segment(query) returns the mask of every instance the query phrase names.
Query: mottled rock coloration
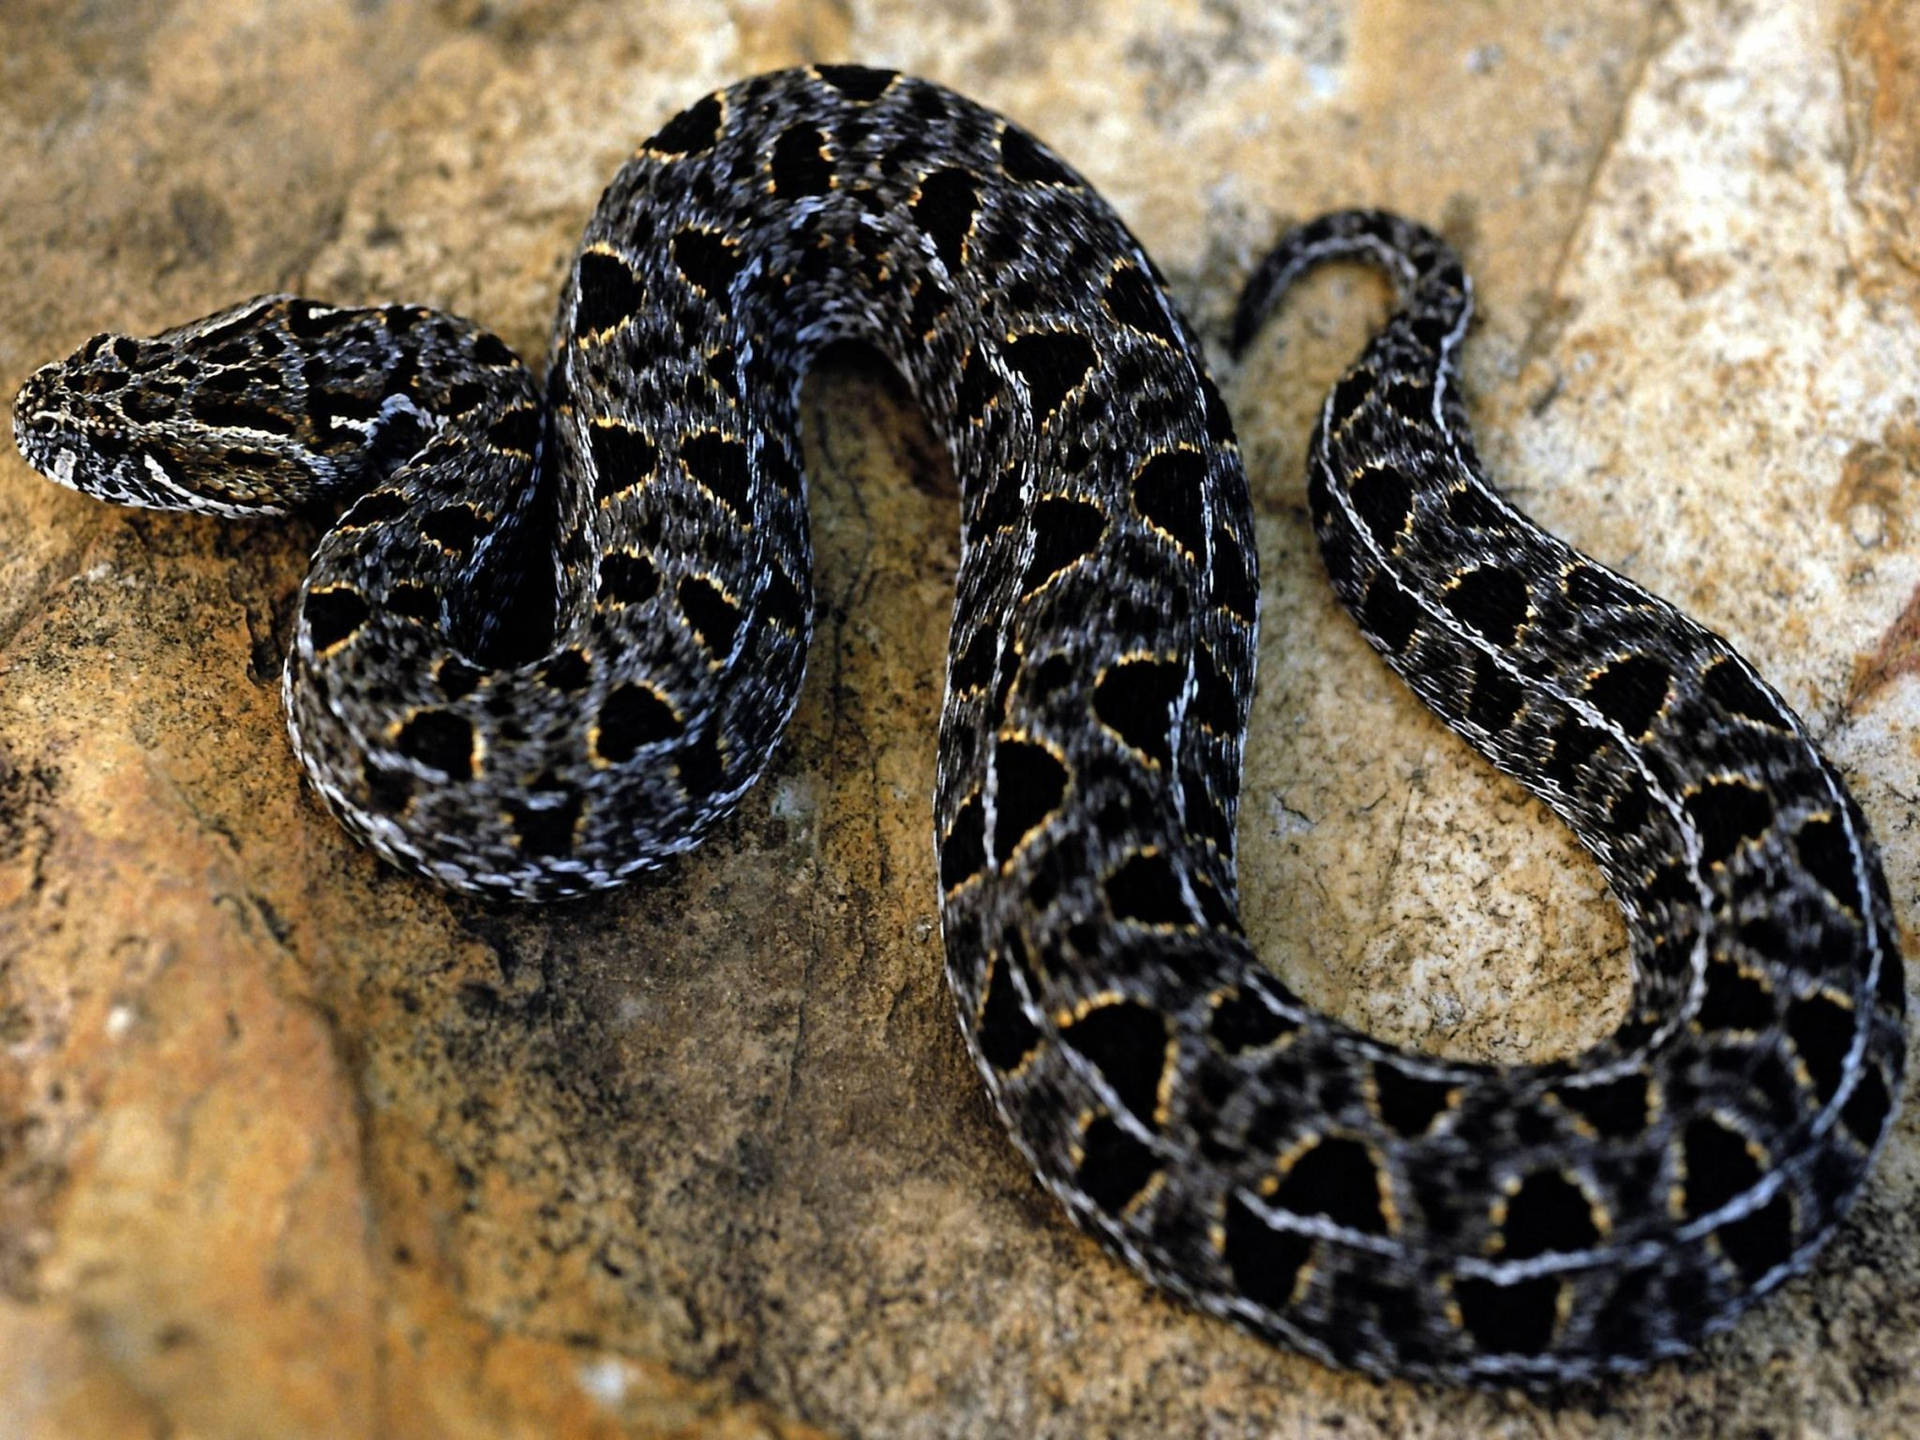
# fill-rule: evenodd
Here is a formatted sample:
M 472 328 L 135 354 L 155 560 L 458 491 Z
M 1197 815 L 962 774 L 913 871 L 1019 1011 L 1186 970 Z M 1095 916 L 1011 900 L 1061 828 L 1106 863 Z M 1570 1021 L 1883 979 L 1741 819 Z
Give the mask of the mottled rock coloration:
M 1920 1123 L 1910 1106 L 1856 1214 L 1815 1268 L 1690 1362 L 1553 1401 L 1446 1393 L 1332 1373 L 1164 1301 L 1062 1221 L 986 1111 L 940 976 L 929 818 L 935 713 L 957 538 L 952 477 L 885 373 L 848 354 L 808 388 L 821 618 L 798 722 L 769 780 L 701 852 L 630 892 L 544 912 L 450 899 L 356 851 L 299 784 L 279 717 L 276 670 L 314 522 L 253 526 L 106 510 L 0 456 L 0 1434 L 30 1436 L 1476 1435 L 1903 1434 L 1920 1430 Z M 1380 203 L 1440 225 L 1464 251 L 1482 299 L 1465 381 L 1490 472 L 1534 516 L 1727 633 L 1810 720 L 1875 826 L 1904 919 L 1920 887 L 1920 24 L 1901 0 L 1609 0 L 1585 6 L 1330 3 L 835 5 L 812 0 L 384 5 L 253 0 L 108 8 L 23 0 L 8 7 L 0 88 L 0 389 L 104 327 L 147 332 L 265 289 L 459 309 L 536 355 L 581 224 L 619 159 L 687 99 L 745 72 L 812 59 L 856 58 L 926 73 L 1014 116 L 1082 167 L 1119 207 L 1213 337 L 1250 262 L 1289 220 L 1341 204 Z M 1311 549 L 1300 464 L 1313 411 L 1383 304 L 1374 278 L 1339 270 L 1307 285 L 1240 369 L 1221 371 L 1260 506 L 1265 633 L 1241 831 L 1246 919 L 1265 956 L 1311 999 L 1396 1041 L 1501 1061 L 1569 1053 L 1616 1020 L 1626 1000 L 1622 933 L 1594 870 L 1547 815 L 1419 711 L 1335 608 Z

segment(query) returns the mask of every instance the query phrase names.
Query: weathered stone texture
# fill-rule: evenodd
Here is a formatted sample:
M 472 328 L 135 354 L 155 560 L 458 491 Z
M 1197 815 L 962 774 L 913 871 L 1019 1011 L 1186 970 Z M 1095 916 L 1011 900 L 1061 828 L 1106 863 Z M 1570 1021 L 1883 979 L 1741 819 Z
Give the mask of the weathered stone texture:
M 30 1436 L 1478 1435 L 1905 1434 L 1920 1432 L 1920 1123 L 1910 1108 L 1861 1206 L 1817 1268 L 1689 1363 L 1555 1401 L 1452 1394 L 1334 1374 L 1165 1302 L 1063 1222 L 1005 1142 L 963 1053 L 939 970 L 929 823 L 934 719 L 956 541 L 952 478 L 888 378 L 843 357 L 807 393 L 822 619 L 800 717 L 769 781 L 701 853 L 630 893 L 543 913 L 450 900 L 357 852 L 300 786 L 282 731 L 274 673 L 312 529 L 117 513 L 57 490 L 0 454 L 0 1434 Z M 1483 302 L 1465 377 L 1494 478 L 1538 518 L 1730 634 L 1805 714 L 1857 788 L 1909 923 L 1920 878 L 1920 25 L 1905 0 L 1284 3 L 710 0 L 670 5 L 234 0 L 118 7 L 12 0 L 0 64 L 0 389 L 104 327 L 150 331 L 257 291 L 291 287 L 343 301 L 403 297 L 463 310 L 538 354 L 564 266 L 597 191 L 633 142 L 688 99 L 741 73 L 810 58 L 862 58 L 928 73 L 1016 116 L 1081 165 L 1119 206 L 1212 334 L 1251 261 L 1289 219 L 1345 203 L 1384 203 L 1440 224 L 1464 249 Z M 1312 412 L 1382 305 L 1376 280 L 1344 270 L 1314 279 L 1226 384 L 1260 502 L 1264 667 L 1242 824 L 1248 921 L 1267 957 L 1314 1000 L 1395 1040 L 1501 1061 L 1571 1052 L 1622 1012 L 1623 938 L 1595 871 L 1554 822 L 1419 711 L 1334 607 L 1311 549 L 1300 466 Z

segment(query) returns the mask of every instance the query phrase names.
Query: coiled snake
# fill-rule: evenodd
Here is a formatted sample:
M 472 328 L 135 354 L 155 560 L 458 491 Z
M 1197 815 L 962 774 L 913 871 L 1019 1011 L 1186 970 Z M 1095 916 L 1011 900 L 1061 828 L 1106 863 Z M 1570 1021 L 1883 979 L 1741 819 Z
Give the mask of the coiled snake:
M 644 144 L 603 193 L 563 293 L 544 391 L 502 342 L 456 317 L 409 305 L 349 309 L 271 295 L 146 340 L 102 334 L 25 383 L 13 413 L 21 453 L 57 481 L 119 503 L 259 516 L 320 496 L 353 497 L 305 581 L 284 688 L 295 753 L 346 828 L 388 859 L 461 889 L 538 900 L 614 885 L 691 846 L 761 773 L 796 702 L 812 615 L 795 387 L 812 353 L 840 337 L 875 343 L 907 378 L 962 478 L 964 538 L 939 739 L 935 824 L 947 969 L 968 1043 L 1013 1139 L 1074 1217 L 1156 1283 L 1261 1335 L 1370 1372 L 1526 1383 L 1631 1369 L 1690 1347 L 1802 1266 L 1852 1201 L 1890 1123 L 1903 1072 L 1903 976 L 1887 891 L 1864 820 L 1797 718 L 1722 639 L 1527 522 L 1481 478 L 1454 375 L 1471 292 L 1455 255 L 1430 232 L 1380 212 L 1337 213 L 1293 232 L 1258 270 L 1238 310 L 1237 347 L 1301 270 L 1331 256 L 1376 260 L 1398 283 L 1398 309 L 1325 403 L 1310 451 L 1310 505 L 1334 588 L 1388 662 L 1465 740 L 1551 805 L 1595 855 L 1626 914 L 1634 968 L 1631 1014 L 1618 1032 L 1572 1061 L 1507 1068 L 1443 1061 L 1383 1045 L 1305 1006 L 1250 953 L 1235 915 L 1234 824 L 1259 593 L 1248 494 L 1230 422 L 1192 334 L 1142 248 L 1081 177 L 1022 129 L 935 85 L 862 67 L 822 66 L 753 78 L 694 103 Z

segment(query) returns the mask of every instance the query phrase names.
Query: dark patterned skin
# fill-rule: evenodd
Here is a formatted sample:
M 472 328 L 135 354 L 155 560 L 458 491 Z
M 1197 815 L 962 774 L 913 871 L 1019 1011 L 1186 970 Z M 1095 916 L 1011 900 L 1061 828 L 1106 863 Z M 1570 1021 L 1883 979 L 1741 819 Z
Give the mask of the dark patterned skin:
M 1138 244 L 1079 176 L 1025 132 L 936 85 L 851 66 L 760 76 L 695 103 L 640 148 L 602 196 L 564 294 L 544 391 L 496 338 L 417 306 L 347 309 L 270 296 L 148 341 L 104 335 L 30 379 L 14 406 L 20 450 L 55 480 L 122 503 L 264 514 L 318 493 L 355 497 L 314 557 L 285 678 L 295 752 L 342 823 L 388 859 L 465 890 L 539 900 L 616 884 L 694 843 L 762 771 L 797 698 L 813 607 L 794 394 L 811 354 L 839 337 L 875 343 L 903 373 L 949 448 L 963 488 L 964 540 L 940 734 L 935 824 L 948 971 L 969 1045 L 1012 1137 L 1073 1216 L 1158 1284 L 1257 1333 L 1372 1373 L 1534 1384 L 1635 1368 L 1688 1348 L 1803 1265 L 1857 1193 L 1901 1087 L 1903 983 L 1885 885 L 1863 819 L 1797 719 L 1723 640 L 1532 526 L 1480 478 L 1453 373 L 1471 302 L 1459 263 L 1434 235 L 1381 213 L 1342 213 L 1294 231 L 1248 287 L 1238 344 L 1303 267 L 1339 255 L 1380 261 L 1399 282 L 1400 308 L 1326 404 L 1310 455 L 1312 507 L 1335 588 L 1388 661 L 1466 740 L 1552 805 L 1597 856 L 1627 915 L 1636 974 L 1632 1014 L 1620 1032 L 1573 1061 L 1508 1069 L 1441 1061 L 1386 1046 L 1307 1008 L 1250 953 L 1236 917 L 1234 824 L 1259 595 L 1247 490 L 1230 423 L 1194 338 Z

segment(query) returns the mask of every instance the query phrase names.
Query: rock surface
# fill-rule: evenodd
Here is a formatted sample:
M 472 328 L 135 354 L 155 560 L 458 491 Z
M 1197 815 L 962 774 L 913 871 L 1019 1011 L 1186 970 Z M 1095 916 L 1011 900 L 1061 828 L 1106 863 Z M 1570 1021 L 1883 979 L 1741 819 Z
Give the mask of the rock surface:
M 12 1436 L 801 1436 L 1910 1434 L 1920 1430 L 1920 1126 L 1911 1105 L 1860 1207 L 1815 1269 L 1689 1362 L 1553 1400 L 1453 1393 L 1332 1373 L 1163 1301 L 1063 1221 L 1003 1139 L 964 1055 L 940 974 L 928 816 L 937 689 L 956 546 L 952 478 L 887 375 L 856 357 L 831 364 L 807 391 L 822 617 L 800 716 L 769 780 L 702 852 L 632 892 L 543 914 L 451 899 L 373 863 L 303 793 L 281 729 L 275 675 L 312 530 L 116 512 L 58 490 L 0 454 L 0 1433 Z M 982 0 L 935 11 L 900 0 L 701 0 L 657 8 L 542 0 L 228 0 L 118 7 L 12 0 L 0 83 L 0 387 L 107 326 L 141 333 L 282 286 L 342 301 L 408 297 L 470 313 L 535 355 L 580 225 L 627 147 L 693 96 L 742 73 L 807 59 L 861 58 L 927 73 L 1014 115 L 1082 166 L 1126 215 L 1211 334 L 1253 258 L 1287 220 L 1337 205 L 1380 202 L 1439 223 L 1463 248 L 1483 301 L 1465 378 L 1492 473 L 1536 517 L 1728 633 L 1813 723 L 1875 824 L 1904 919 L 1920 911 L 1920 21 L 1905 0 L 1432 5 L 1390 0 L 1115 4 Z M 1594 868 L 1547 815 L 1421 713 L 1333 606 L 1311 549 L 1300 469 L 1311 413 L 1382 305 L 1374 279 L 1340 270 L 1307 285 L 1226 387 L 1262 511 L 1263 677 L 1241 826 L 1247 917 L 1265 956 L 1311 999 L 1394 1040 L 1500 1061 L 1572 1053 L 1622 1012 L 1623 937 Z

